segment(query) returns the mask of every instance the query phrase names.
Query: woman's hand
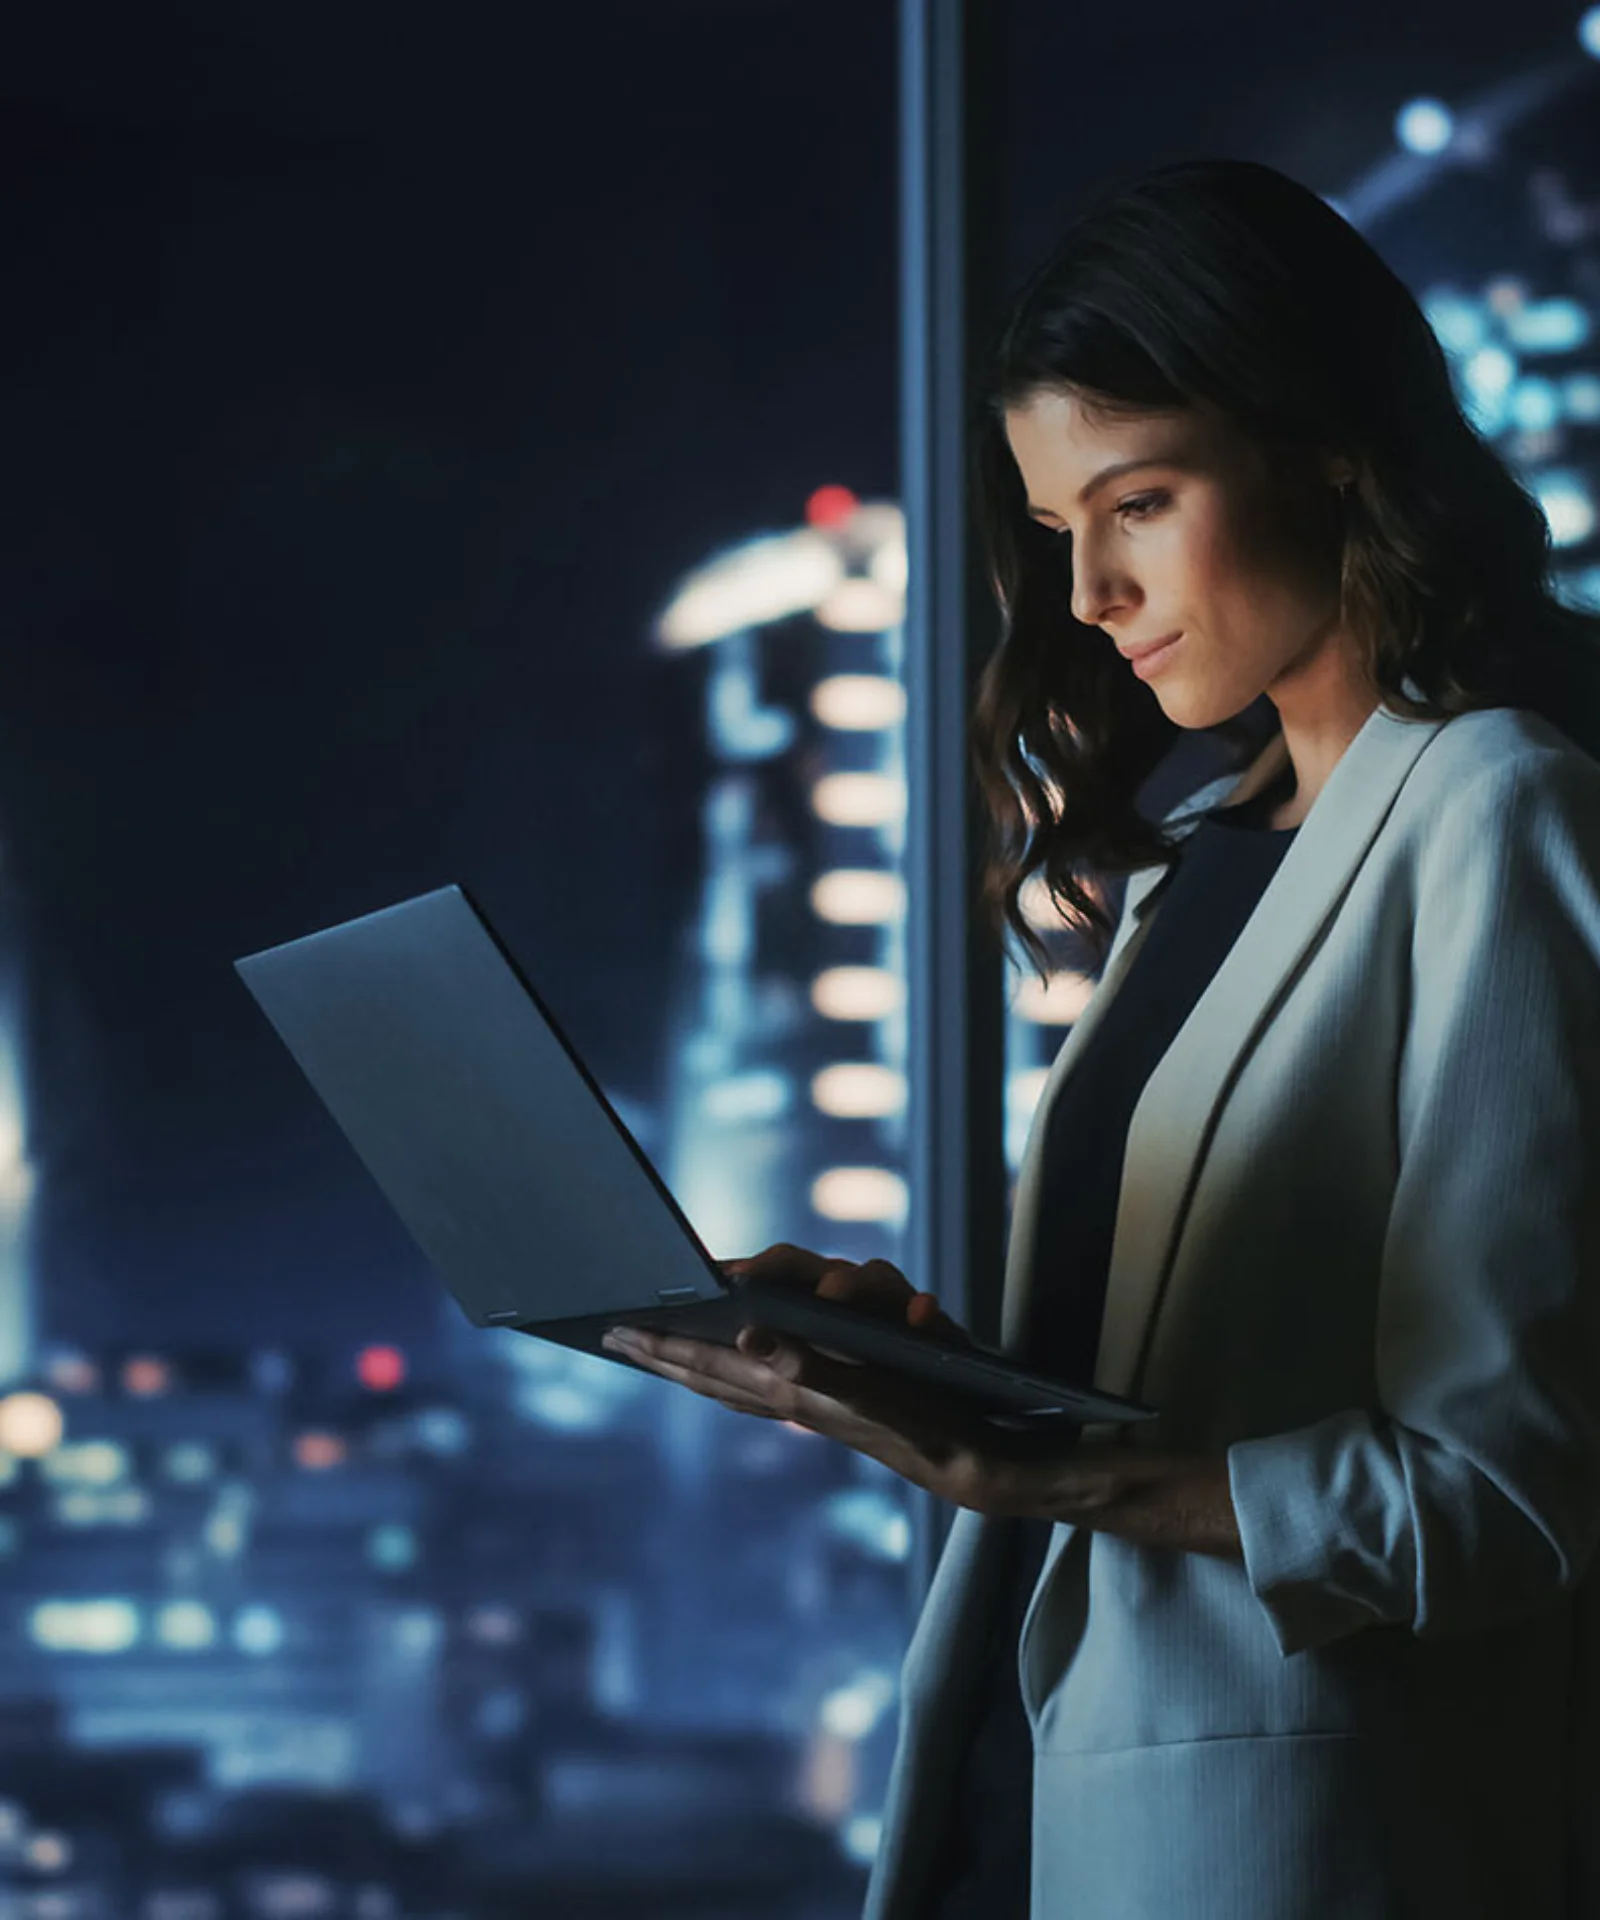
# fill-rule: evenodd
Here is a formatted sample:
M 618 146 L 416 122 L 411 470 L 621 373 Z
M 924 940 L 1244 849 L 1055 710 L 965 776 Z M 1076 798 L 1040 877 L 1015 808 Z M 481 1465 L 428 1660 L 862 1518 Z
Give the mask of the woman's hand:
M 1036 1451 L 1043 1437 L 994 1428 L 950 1395 L 869 1364 L 856 1362 L 752 1326 L 742 1330 L 734 1348 L 630 1327 L 613 1329 L 602 1343 L 641 1366 L 736 1411 L 793 1423 L 852 1447 L 940 1497 L 985 1512 L 1009 1511 L 1007 1492 L 1011 1471 Z
M 740 1332 L 735 1348 L 632 1328 L 615 1328 L 603 1343 L 643 1367 L 740 1412 L 787 1421 L 849 1445 L 944 1499 L 988 1513 L 1004 1511 L 1013 1472 L 1042 1451 L 1059 1459 L 1069 1443 L 1060 1435 L 1018 1433 L 994 1427 L 948 1392 L 753 1325 Z M 793 1286 L 915 1328 L 933 1340 L 971 1347 L 970 1335 L 886 1260 L 854 1264 L 782 1242 L 749 1259 L 725 1263 L 723 1270 L 734 1283 Z
M 942 1311 L 934 1294 L 916 1291 L 902 1272 L 884 1259 L 857 1263 L 817 1253 L 788 1243 L 779 1243 L 750 1258 L 722 1263 L 722 1271 L 738 1285 L 758 1281 L 766 1285 L 795 1287 L 819 1297 L 844 1302 L 864 1312 L 875 1313 L 956 1345 L 970 1347 L 973 1343 L 965 1330 Z
M 997 1428 L 950 1393 L 752 1326 L 740 1332 L 735 1348 L 632 1328 L 614 1328 L 603 1343 L 644 1368 L 737 1411 L 790 1422 L 854 1448 L 943 1500 L 990 1516 L 1041 1517 L 1110 1531 L 1141 1542 L 1238 1558 L 1240 1549 L 1225 1460 L 1130 1449 L 1114 1442 L 1084 1443 L 1059 1432 Z M 932 1337 L 971 1344 L 969 1336 L 888 1262 L 849 1263 L 783 1244 L 725 1268 L 731 1279 L 795 1285 L 922 1328 Z

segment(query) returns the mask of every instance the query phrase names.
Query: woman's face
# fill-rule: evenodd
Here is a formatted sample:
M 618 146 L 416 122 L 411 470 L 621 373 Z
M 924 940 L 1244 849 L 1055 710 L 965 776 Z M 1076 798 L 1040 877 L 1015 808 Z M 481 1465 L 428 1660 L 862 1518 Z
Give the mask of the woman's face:
M 1184 728 L 1210 727 L 1245 710 L 1265 692 L 1280 705 L 1300 685 L 1347 677 L 1353 657 L 1350 639 L 1339 627 L 1338 520 L 1334 482 L 1348 469 L 1308 462 L 1298 474 L 1275 471 L 1254 443 L 1212 408 L 1118 417 L 1102 415 L 1072 393 L 1042 392 L 1006 414 L 1006 432 L 1034 518 L 1070 545 L 1073 615 L 1102 629 L 1126 656 L 1178 635 L 1142 672 L 1169 718 Z

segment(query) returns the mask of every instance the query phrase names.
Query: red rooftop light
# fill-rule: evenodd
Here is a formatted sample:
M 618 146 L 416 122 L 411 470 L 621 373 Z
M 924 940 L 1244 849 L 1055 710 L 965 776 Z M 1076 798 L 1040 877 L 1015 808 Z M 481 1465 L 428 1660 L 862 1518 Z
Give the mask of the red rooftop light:
M 406 1377 L 406 1361 L 401 1351 L 393 1346 L 375 1345 L 364 1348 L 358 1356 L 356 1368 L 358 1378 L 363 1386 L 373 1392 L 388 1392 L 397 1389 Z
M 854 514 L 859 504 L 858 497 L 848 488 L 834 483 L 818 487 L 806 501 L 805 516 L 811 526 L 826 529 L 839 526 Z

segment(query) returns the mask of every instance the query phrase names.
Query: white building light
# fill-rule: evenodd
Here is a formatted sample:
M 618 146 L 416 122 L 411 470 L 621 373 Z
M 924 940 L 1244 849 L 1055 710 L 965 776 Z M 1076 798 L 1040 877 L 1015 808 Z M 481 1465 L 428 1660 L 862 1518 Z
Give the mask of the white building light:
M 1025 1020 L 1044 1025 L 1071 1025 L 1079 1018 L 1093 993 L 1095 983 L 1089 976 L 1064 969 L 1050 975 L 1044 984 L 1031 975 L 1023 979 L 1018 988 L 1014 1004 L 1016 1013 Z
M 888 1169 L 869 1166 L 828 1168 L 813 1181 L 810 1196 L 812 1208 L 820 1217 L 841 1222 L 899 1224 L 907 1217 L 908 1191 L 903 1177 Z
M 904 1001 L 905 989 L 902 979 L 889 969 L 866 966 L 840 966 L 824 970 L 812 981 L 811 996 L 813 1007 L 824 1018 L 845 1021 L 873 1021 L 885 1018 L 899 1010 Z
M 48 1396 L 34 1391 L 19 1391 L 0 1398 L 0 1448 L 21 1458 L 41 1458 L 53 1451 L 62 1439 L 64 1424 L 60 1406 Z
M 814 608 L 818 623 L 831 630 L 846 633 L 881 633 L 899 624 L 904 614 L 904 595 L 869 576 L 851 576 L 840 580 Z
M 870 1867 L 875 1859 L 881 1842 L 882 1820 L 880 1815 L 859 1814 L 848 1817 L 840 1832 L 840 1846 L 846 1857 L 858 1866 Z
M 283 1621 L 276 1609 L 261 1603 L 243 1607 L 235 1618 L 232 1627 L 232 1636 L 237 1649 L 250 1656 L 258 1658 L 270 1656 L 280 1648 L 285 1637 Z
M 826 1696 L 820 1705 L 819 1718 L 824 1730 L 838 1738 L 851 1741 L 859 1740 L 871 1732 L 895 1698 L 895 1683 L 887 1673 L 874 1669 L 863 1673 L 847 1685 Z
M 813 811 L 827 824 L 849 827 L 880 827 L 902 820 L 906 810 L 906 790 L 903 781 L 889 775 L 874 773 L 841 773 L 824 776 L 812 787 L 811 800 Z
M 875 1559 L 899 1563 L 908 1557 L 912 1542 L 910 1521 L 904 1508 L 884 1489 L 857 1486 L 843 1489 L 827 1498 L 824 1510 L 828 1529 Z
M 1600 375 L 1592 373 L 1576 373 L 1567 377 L 1561 387 L 1562 401 L 1567 417 L 1575 423 L 1592 424 L 1600 421 Z
M 1575 473 L 1544 473 L 1534 483 L 1534 491 L 1549 525 L 1552 544 L 1558 548 L 1579 545 L 1595 530 L 1596 516 L 1593 499 L 1584 483 Z
M 811 1081 L 811 1099 L 819 1111 L 837 1118 L 881 1118 L 904 1111 L 907 1098 L 907 1082 L 903 1074 L 887 1066 L 871 1062 L 841 1062 L 822 1069 Z
M 131 1602 L 122 1599 L 48 1600 L 35 1605 L 29 1618 L 29 1631 L 35 1643 L 48 1651 L 111 1654 L 127 1650 L 138 1638 L 140 1623 L 138 1610 Z
M 870 578 L 898 596 L 903 596 L 907 588 L 909 575 L 907 550 L 903 533 L 884 540 L 873 555 L 869 567 Z
M 418 1557 L 418 1544 L 414 1529 L 402 1523 L 388 1522 L 374 1527 L 368 1535 L 367 1552 L 370 1562 L 383 1571 L 400 1572 L 414 1565 Z
M 1401 146 L 1411 152 L 1424 155 L 1439 153 L 1449 145 L 1454 131 L 1454 119 L 1448 107 L 1437 99 L 1426 97 L 1409 101 L 1398 113 L 1395 123 L 1396 136 Z
M 1009 1075 L 1006 1082 L 1006 1105 L 1008 1117 L 1019 1119 L 1025 1124 L 1030 1121 L 1042 1096 L 1050 1071 L 1047 1066 L 1017 1070 Z
M 759 1069 L 726 1077 L 707 1084 L 701 1096 L 701 1110 L 704 1118 L 722 1124 L 745 1124 L 765 1122 L 780 1118 L 789 1108 L 792 1089 L 787 1076 L 775 1070 Z
M 1485 343 L 1486 320 L 1480 304 L 1442 289 L 1427 294 L 1421 303 L 1426 317 L 1440 343 L 1448 352 L 1459 356 L 1468 354 Z
M 1561 411 L 1558 389 L 1550 380 L 1537 376 L 1523 378 L 1516 382 L 1509 394 L 1507 409 L 1511 422 L 1524 432 L 1539 433 L 1547 431 L 1558 423 Z
M 214 1477 L 217 1466 L 215 1450 L 203 1441 L 184 1441 L 173 1444 L 164 1455 L 163 1468 L 168 1479 L 180 1485 L 192 1485 L 203 1484 Z
M 108 1487 L 71 1487 L 56 1495 L 55 1514 L 60 1525 L 77 1528 L 108 1526 L 137 1526 L 143 1524 L 150 1516 L 150 1498 L 145 1488 L 133 1484 Z
M 1030 927 L 1042 932 L 1061 932 L 1069 924 L 1053 898 L 1042 874 L 1034 873 L 1019 888 L 1018 904 L 1025 920 Z
M 23 1848 L 23 1859 L 27 1867 L 37 1874 L 48 1875 L 65 1872 L 73 1861 L 73 1850 L 70 1840 L 63 1834 L 53 1830 L 38 1830 L 30 1837 Z M 37 1900 L 29 1903 L 35 1915 L 44 1910 L 43 1903 Z M 78 1911 L 75 1904 L 70 1911 Z M 49 1896 L 53 1900 L 62 1896 Z
M 835 869 L 822 873 L 812 884 L 809 896 L 811 908 L 820 920 L 837 925 L 887 925 L 903 919 L 906 909 L 906 892 L 903 879 L 895 873 L 878 869 Z
M 1565 297 L 1556 297 L 1523 305 L 1504 316 L 1503 323 L 1507 337 L 1513 346 L 1525 353 L 1561 353 L 1573 351 L 1585 345 L 1592 331 L 1589 314 L 1578 301 Z
M 210 1608 L 195 1600 L 176 1600 L 161 1606 L 155 1616 L 155 1635 L 163 1645 L 178 1651 L 199 1651 L 212 1647 L 217 1637 L 217 1622 Z
M 119 1442 L 107 1439 L 93 1439 L 62 1445 L 41 1462 L 41 1472 L 51 1482 L 60 1485 L 110 1486 L 125 1478 L 130 1469 L 131 1461 L 127 1448 Z
M 814 716 L 825 726 L 840 731 L 873 731 L 887 729 L 902 723 L 906 709 L 906 694 L 901 682 L 886 676 L 859 674 L 838 674 L 819 681 L 812 690 L 809 703 Z
M 742 544 L 700 568 L 685 581 L 661 617 L 657 628 L 660 641 L 669 648 L 686 649 L 715 641 L 741 631 L 815 609 L 844 578 L 843 560 L 833 543 L 815 531 L 805 529 L 787 534 L 761 537 Z

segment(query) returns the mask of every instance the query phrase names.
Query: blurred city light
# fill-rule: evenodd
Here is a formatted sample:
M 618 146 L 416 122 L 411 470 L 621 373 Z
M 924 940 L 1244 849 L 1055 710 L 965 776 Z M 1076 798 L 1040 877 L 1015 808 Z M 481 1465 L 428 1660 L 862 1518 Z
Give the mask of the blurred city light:
M 169 1391 L 172 1384 L 172 1373 L 169 1363 L 158 1356 L 141 1355 L 128 1358 L 122 1369 L 122 1382 L 124 1390 L 131 1396 L 143 1398 L 159 1397 Z
M 131 1602 L 121 1599 L 60 1600 L 43 1601 L 34 1607 L 29 1618 L 29 1633 L 37 1644 L 48 1651 L 108 1654 L 124 1651 L 136 1642 L 140 1629 L 139 1611 Z
M 906 693 L 900 681 L 882 675 L 842 674 L 821 679 L 811 690 L 810 705 L 814 716 L 824 725 L 839 731 L 878 731 L 900 724 L 906 712 Z
M 884 869 L 840 869 L 823 872 L 813 883 L 809 897 L 812 910 L 821 920 L 838 925 L 884 925 L 903 919 L 906 905 L 905 883 L 900 875 Z
M 1580 17 L 1577 27 L 1577 33 L 1580 45 L 1590 56 L 1600 59 L 1600 6 L 1591 6 Z
M 59 1405 L 47 1395 L 32 1390 L 23 1390 L 6 1395 L 0 1402 L 0 1448 L 21 1458 L 40 1458 L 49 1453 L 61 1442 L 64 1430 L 64 1419 Z
M 847 1858 L 859 1866 L 870 1867 L 874 1861 L 880 1844 L 882 1820 L 879 1815 L 859 1814 L 851 1817 L 845 1822 L 840 1835 L 840 1845 Z
M 348 1454 L 347 1443 L 338 1435 L 323 1431 L 308 1431 L 296 1436 L 293 1447 L 294 1459 L 299 1466 L 310 1471 L 328 1470 L 345 1462 Z
M 1553 382 L 1540 376 L 1522 378 L 1516 382 L 1509 395 L 1507 406 L 1508 417 L 1515 426 L 1527 432 L 1545 432 L 1558 422 L 1561 412 L 1559 392 Z
M 897 625 L 904 616 L 904 593 L 869 575 L 841 578 L 814 607 L 815 617 L 820 625 L 833 631 L 866 634 L 883 632 Z
M 406 1377 L 407 1363 L 400 1349 L 387 1345 L 373 1345 L 362 1349 L 357 1359 L 356 1372 L 361 1385 L 371 1392 L 390 1392 L 402 1385 Z
M 818 1110 L 835 1117 L 848 1118 L 884 1117 L 904 1111 L 907 1099 L 907 1083 L 904 1074 L 881 1064 L 869 1062 L 841 1062 L 822 1069 L 811 1080 L 811 1099 Z
M 1596 517 L 1594 502 L 1586 484 L 1577 474 L 1546 472 L 1535 480 L 1534 491 L 1548 523 L 1553 546 L 1560 548 L 1576 545 L 1588 539 L 1595 529 Z
M 1020 980 L 1013 1003 L 1020 1018 L 1042 1025 L 1071 1025 L 1080 1017 L 1094 991 L 1095 982 L 1091 977 L 1073 970 L 1063 970 L 1051 973 L 1043 984 L 1032 973 Z
M 262 1604 L 252 1604 L 241 1609 L 232 1623 L 232 1637 L 235 1645 L 243 1653 L 258 1658 L 270 1656 L 282 1646 L 285 1636 L 283 1619 L 276 1609 Z
M 850 520 L 859 506 L 859 499 L 849 488 L 835 484 L 826 484 L 816 488 L 806 501 L 805 518 L 810 525 L 825 529 L 837 527 Z
M 94 1439 L 59 1445 L 40 1465 L 44 1477 L 57 1485 L 80 1484 L 88 1486 L 108 1486 L 124 1478 L 131 1469 L 131 1457 L 125 1444 L 105 1439 Z
M 161 1606 L 155 1614 L 155 1631 L 157 1639 L 165 1646 L 180 1651 L 197 1651 L 212 1647 L 217 1637 L 217 1622 L 210 1608 L 195 1600 L 176 1600 Z
M 413 1529 L 401 1523 L 384 1523 L 374 1528 L 368 1535 L 367 1552 L 372 1564 L 387 1572 L 403 1571 L 415 1564 L 418 1556 L 418 1544 Z
M 1578 302 L 1569 298 L 1553 298 L 1521 305 L 1504 316 L 1502 323 L 1511 345 L 1525 353 L 1564 353 L 1585 345 L 1591 334 L 1590 316 Z
M 59 1832 L 39 1830 L 28 1840 L 23 1850 L 24 1864 L 35 1873 L 51 1875 L 66 1871 L 72 1863 L 73 1851 L 70 1841 Z M 31 1906 L 36 1915 L 41 1912 L 40 1902 L 36 1899 Z
M 1420 154 L 1436 154 L 1448 146 L 1454 129 L 1453 117 L 1444 103 L 1432 98 L 1418 98 L 1402 107 L 1396 118 L 1395 129 L 1397 140 L 1408 151 Z
M 217 1469 L 217 1457 L 214 1447 L 200 1441 L 183 1441 L 169 1447 L 163 1458 L 163 1470 L 167 1478 L 175 1484 L 188 1485 L 204 1484 L 213 1478 Z
M 592 1432 L 604 1426 L 608 1417 L 608 1408 L 600 1397 L 583 1389 L 571 1381 L 552 1381 L 530 1386 L 521 1399 L 522 1406 L 539 1423 L 560 1432 L 573 1433 Z
M 812 788 L 812 806 L 819 818 L 832 825 L 856 827 L 883 826 L 900 820 L 906 812 L 906 792 L 904 782 L 891 775 L 865 772 L 840 772 L 821 777 Z
M 816 1011 L 826 1019 L 842 1021 L 873 1021 L 881 1019 L 898 1010 L 904 1001 L 905 985 L 899 975 L 890 969 L 866 966 L 840 966 L 823 970 L 811 983 L 811 1001 Z
M 824 1170 L 812 1183 L 810 1198 L 812 1208 L 820 1217 L 841 1222 L 902 1222 L 907 1214 L 908 1192 L 905 1180 L 893 1170 L 872 1166 L 842 1166 Z
M 1567 377 L 1561 387 L 1563 404 L 1568 418 L 1576 423 L 1593 424 L 1600 421 L 1600 374 L 1578 373 Z
M 903 525 L 896 510 L 897 526 L 892 535 L 884 539 L 873 553 L 868 570 L 871 578 L 903 600 L 908 584 L 908 556 L 903 533 Z
M 73 1487 L 56 1495 L 54 1510 L 59 1523 L 67 1527 L 140 1526 L 150 1517 L 151 1505 L 149 1492 L 141 1486 L 124 1485 L 112 1487 Z
M 744 1124 L 771 1121 L 779 1118 L 788 1110 L 792 1095 L 792 1086 L 788 1076 L 774 1069 L 756 1069 L 711 1082 L 702 1093 L 701 1106 L 705 1118 L 724 1124 Z
M 843 579 L 843 562 L 834 544 L 819 531 L 807 530 L 752 539 L 716 558 L 687 578 L 659 620 L 657 633 L 663 644 L 674 649 L 693 647 L 799 613 L 812 611 Z
M 903 1562 L 909 1554 L 912 1540 L 910 1519 L 905 1509 L 885 1490 L 853 1486 L 829 1496 L 823 1511 L 830 1530 L 873 1558 L 890 1563 Z
M 87 1394 L 97 1392 L 100 1386 L 100 1369 L 85 1356 L 75 1351 L 53 1355 L 45 1367 L 45 1377 L 52 1388 L 64 1394 Z
M 1027 924 L 1038 931 L 1057 932 L 1068 924 L 1063 913 L 1051 894 L 1048 883 L 1042 874 L 1034 873 L 1020 886 L 1017 903 Z
M 1420 302 L 1434 332 L 1448 352 L 1460 356 L 1470 353 L 1484 344 L 1486 327 L 1485 315 L 1479 304 L 1443 289 L 1429 292 Z
M 443 1456 L 454 1456 L 463 1453 L 471 1443 L 471 1426 L 466 1416 L 456 1408 L 442 1407 L 425 1408 L 414 1416 L 413 1429 L 418 1444 L 427 1450 Z
M 868 1669 L 848 1684 L 825 1697 L 819 1711 L 819 1721 L 825 1731 L 843 1740 L 858 1741 L 871 1732 L 883 1714 L 894 1702 L 897 1689 L 893 1676 L 882 1670 Z

